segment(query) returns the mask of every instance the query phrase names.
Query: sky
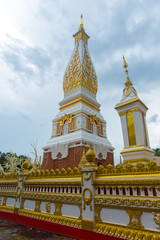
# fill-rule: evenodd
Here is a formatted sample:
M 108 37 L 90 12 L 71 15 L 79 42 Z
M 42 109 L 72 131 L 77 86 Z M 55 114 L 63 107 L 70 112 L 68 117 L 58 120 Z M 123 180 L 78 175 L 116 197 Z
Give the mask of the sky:
M 114 108 L 117 103 L 121 100 L 125 81 L 125 73 L 123 66 L 122 56 L 124 55 L 128 64 L 129 77 L 138 93 L 139 98 L 147 105 L 149 109 L 147 113 L 147 123 L 151 148 L 155 148 L 160 147 L 160 69 L 160 1 L 144 0 L 129 0 L 111 0 L 75 0 L 0 0 L 0 151 L 5 152 L 12 151 L 21 154 L 32 156 L 31 152 L 33 151 L 31 144 L 36 144 L 39 156 L 43 154 L 42 148 L 47 142 L 51 135 L 51 126 L 52 120 L 57 114 L 59 110 L 59 103 L 63 98 L 63 90 L 62 86 L 64 73 L 74 47 L 74 38 L 71 36 L 77 32 L 80 22 L 80 16 L 83 12 L 83 20 L 85 31 L 90 37 L 88 44 L 90 53 L 98 78 L 98 88 L 97 99 L 101 106 L 101 112 L 104 118 L 107 122 L 107 137 L 115 148 L 115 163 L 119 163 L 119 154 L 123 147 L 123 139 L 119 116 Z

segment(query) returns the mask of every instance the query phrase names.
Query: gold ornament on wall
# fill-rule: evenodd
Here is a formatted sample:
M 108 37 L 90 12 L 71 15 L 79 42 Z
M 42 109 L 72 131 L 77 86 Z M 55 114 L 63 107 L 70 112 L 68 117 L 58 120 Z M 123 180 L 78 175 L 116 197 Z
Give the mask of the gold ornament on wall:
M 98 86 L 97 83 L 97 77 L 93 65 L 87 52 L 87 48 L 85 43 L 84 46 L 84 52 L 83 61 L 81 65 L 79 54 L 79 43 L 77 43 L 75 52 L 70 62 L 64 75 L 63 87 L 64 93 L 70 92 L 71 91 L 81 86 L 85 88 L 91 92 L 92 93 L 96 95 Z
M 37 212 L 41 212 L 40 205 L 41 207 L 41 201 L 37 200 L 36 202 L 35 200 L 35 207 L 34 211 Z
M 141 223 L 141 218 L 140 220 L 142 213 L 142 211 L 136 210 L 127 210 L 126 212 L 128 213 L 129 217 L 129 222 L 127 226 L 140 229 L 143 229 L 144 227 Z
M 69 125 L 72 121 L 72 115 L 70 114 L 67 115 L 66 113 L 60 120 L 60 126 L 63 126 L 65 121 L 67 120 L 68 122 Z
M 156 224 L 158 229 L 160 229 L 160 213 L 157 213 L 153 212 L 153 219 Z
M 92 211 L 93 210 L 92 207 L 92 191 L 89 187 L 85 187 L 83 190 L 82 196 L 84 203 L 83 209 L 85 210 L 86 209 L 86 205 L 90 205 L 90 210 Z M 89 194 L 89 197 L 86 197 L 86 193 L 88 190 Z
M 51 211 L 51 203 L 49 202 L 45 202 L 45 208 L 47 213 L 50 213 Z
M 100 127 L 100 123 L 101 123 L 100 119 L 95 115 L 90 115 L 90 123 L 93 124 L 95 120 L 97 122 L 97 126 Z
M 61 203 L 55 203 L 55 208 L 54 215 L 61 216 L 62 216 L 62 214 L 61 209 L 63 204 Z

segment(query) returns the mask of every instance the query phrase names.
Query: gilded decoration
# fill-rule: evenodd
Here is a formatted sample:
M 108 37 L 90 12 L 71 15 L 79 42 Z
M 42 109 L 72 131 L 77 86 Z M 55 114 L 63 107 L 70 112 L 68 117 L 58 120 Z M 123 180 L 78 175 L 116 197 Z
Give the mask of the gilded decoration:
M 9 212 L 14 213 L 14 207 L 10 206 L 0 206 L 0 211 Z
M 122 100 L 124 100 L 128 97 L 130 96 L 133 97 L 133 96 L 138 98 L 137 92 L 136 92 L 135 88 L 134 88 L 132 83 L 128 75 L 128 69 L 127 71 L 128 65 L 123 55 L 123 66 L 126 70 L 125 69 L 126 74 L 126 78 L 125 87 L 123 90 L 123 96 Z
M 153 219 L 156 224 L 158 229 L 160 229 L 160 213 L 157 213 L 153 212 Z
M 62 214 L 61 209 L 63 204 L 61 203 L 55 203 L 55 208 L 54 215 L 61 216 L 62 216 Z
M 80 42 L 78 41 L 82 40 L 86 43 L 84 44 L 88 44 L 88 36 L 82 31 L 78 33 L 75 37 L 75 43 Z
M 90 210 L 92 211 L 93 210 L 92 207 L 92 190 L 88 187 L 86 187 L 83 189 L 82 196 L 84 203 L 83 209 L 85 210 L 86 209 L 86 205 L 90 205 Z M 89 194 L 89 197 L 86 197 L 86 193 L 88 190 Z
M 98 204 L 95 208 L 95 217 L 96 223 L 101 223 L 102 222 L 101 215 L 102 206 L 98 206 Z
M 21 215 L 29 217 L 38 219 L 46 221 L 51 222 L 67 225 L 72 227 L 81 228 L 81 221 L 80 219 L 76 219 L 71 217 L 59 216 L 51 214 L 45 213 L 36 212 L 29 210 L 20 210 L 19 213 Z
M 94 231 L 97 232 L 104 234 L 107 234 L 112 236 L 119 237 L 127 239 L 142 240 L 160 240 L 160 238 L 159 233 L 153 232 L 148 231 L 143 229 L 143 230 L 136 229 L 127 227 L 114 224 L 102 223 L 97 223 L 95 226 Z
M 50 213 L 51 211 L 51 202 L 45 202 L 45 208 L 47 213 Z
M 93 66 L 89 56 L 87 52 L 87 48 L 85 42 L 84 45 L 84 52 L 83 61 L 81 65 L 79 54 L 79 43 L 77 43 L 75 52 L 71 60 L 64 75 L 63 88 L 65 93 L 69 92 L 81 86 L 85 88 L 91 92 L 91 93 L 96 94 L 97 92 L 98 85 L 97 84 L 97 77 Z
M 67 120 L 68 122 L 68 124 L 72 122 L 72 115 L 70 114 L 67 115 L 66 113 L 60 120 L 60 126 L 63 126 L 65 121 Z
M 82 219 L 82 229 L 90 231 L 93 231 L 94 230 L 94 226 L 93 228 L 94 224 L 92 220 L 84 219 Z
M 85 32 L 85 30 L 83 24 L 83 16 L 81 13 L 81 20 L 80 25 L 78 31 L 74 36 L 75 40 L 75 44 L 76 43 L 81 40 L 82 40 L 87 44 L 88 43 L 88 39 L 89 37 Z
M 82 219 L 82 205 L 79 205 L 80 215 L 79 214 L 79 219 Z
M 40 205 L 41 207 L 41 201 L 37 200 L 36 202 L 35 200 L 35 207 L 34 211 L 37 212 L 41 212 Z
M 24 207 L 25 199 L 23 199 L 21 200 L 21 204 L 20 208 L 23 209 L 24 209 Z
M 95 196 L 94 201 L 95 204 L 112 205 L 118 206 L 123 205 L 128 207 L 131 206 L 141 207 L 141 206 L 149 208 L 152 207 L 160 208 L 160 200 L 141 199 L 139 198 L 132 199 L 128 198 L 117 198 L 105 197 L 101 197 L 103 196 L 99 197 Z
M 90 115 L 90 123 L 93 124 L 94 122 L 95 120 L 96 122 L 98 127 L 100 127 L 101 122 L 99 118 L 95 115 Z
M 70 178 L 75 177 L 79 177 L 81 174 L 80 170 L 76 167 L 72 168 L 74 169 L 68 168 L 66 169 L 62 168 L 61 170 L 57 169 L 55 170 L 51 169 L 50 171 L 48 170 L 41 170 L 33 171 L 28 174 L 27 179 L 38 178 L 42 179 L 49 178 L 66 178 L 66 177 Z M 73 184 L 74 186 L 74 182 L 73 180 Z
M 6 206 L 7 198 L 8 197 L 3 197 L 3 201 L 2 205 L 5 206 Z
M 19 186 L 17 188 L 17 193 L 16 200 L 19 199 L 22 193 L 22 188 L 23 187 Z
M 157 166 L 156 162 L 152 160 L 151 160 L 147 163 L 149 164 L 138 163 L 135 165 L 130 164 L 132 163 L 126 163 L 125 165 L 121 165 L 121 167 L 118 163 L 115 167 L 115 168 L 110 164 L 109 164 L 105 167 L 101 166 L 103 165 L 98 166 L 97 174 L 95 175 L 99 176 L 104 175 L 104 176 L 108 175 L 112 176 L 129 175 L 138 175 L 155 174 L 155 176 L 159 174 L 160 174 L 160 166 Z M 149 175 L 148 176 L 149 178 Z
M 142 211 L 133 209 L 134 210 L 127 210 L 126 212 L 128 213 L 129 217 L 129 222 L 127 226 L 140 229 L 143 229 L 144 227 L 141 223 L 141 219 Z
M 72 194 L 57 194 L 51 193 L 53 194 L 47 193 L 40 193 L 36 192 L 38 193 L 32 192 L 26 192 L 21 195 L 25 198 L 35 199 L 33 198 L 39 198 L 45 200 L 49 200 L 55 202 L 53 201 L 58 201 L 75 202 L 79 202 L 83 199 L 82 198 L 81 194 L 74 195 Z

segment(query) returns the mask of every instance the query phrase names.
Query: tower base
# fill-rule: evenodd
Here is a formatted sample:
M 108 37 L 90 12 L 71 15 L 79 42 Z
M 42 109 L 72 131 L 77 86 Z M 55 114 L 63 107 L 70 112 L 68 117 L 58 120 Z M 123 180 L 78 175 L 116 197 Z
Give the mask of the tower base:
M 148 161 L 153 160 L 154 156 L 154 151 L 152 149 L 145 146 L 134 146 L 136 147 L 132 146 L 134 147 L 124 148 L 121 152 L 121 154 L 123 158 L 124 163 L 127 164 L 125 163 L 130 163 L 135 164 L 140 162 L 145 163 L 143 164 L 150 162 Z
M 48 169 L 48 170 L 52 169 L 54 170 L 58 168 L 59 169 L 65 168 L 66 169 L 69 167 L 73 169 L 74 167 L 78 167 L 79 164 L 82 157 L 83 151 L 84 146 L 79 146 L 75 147 L 72 147 L 68 149 L 68 156 L 65 158 L 61 158 L 61 153 L 58 154 L 58 158 L 53 160 L 51 151 L 46 149 L 43 154 L 43 160 L 42 169 L 44 170 Z M 114 161 L 113 152 L 107 152 L 107 157 L 106 159 L 102 159 L 100 155 L 98 159 L 97 157 L 95 160 L 95 164 L 97 165 L 101 165 L 105 167 L 109 164 L 113 165 L 114 167 Z M 90 147 L 85 147 L 85 152 L 87 152 L 89 148 Z

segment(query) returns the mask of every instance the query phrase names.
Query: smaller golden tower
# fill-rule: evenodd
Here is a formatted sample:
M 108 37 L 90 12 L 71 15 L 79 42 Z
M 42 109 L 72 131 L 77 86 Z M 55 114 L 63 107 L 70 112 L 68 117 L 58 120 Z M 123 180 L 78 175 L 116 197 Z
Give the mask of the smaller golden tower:
M 125 68 L 126 76 L 125 88 L 123 90 L 123 95 L 121 100 L 115 107 L 116 111 L 117 110 L 120 117 L 123 135 L 124 144 L 124 148 L 121 152 L 122 157 L 123 155 L 124 163 L 128 162 L 133 163 L 141 162 L 145 163 L 153 159 L 154 153 L 154 151 L 150 148 L 147 128 L 146 119 L 146 113 L 148 109 L 144 103 L 140 100 L 136 91 L 129 77 L 128 72 L 128 65 L 124 57 L 123 58 L 123 67 Z

